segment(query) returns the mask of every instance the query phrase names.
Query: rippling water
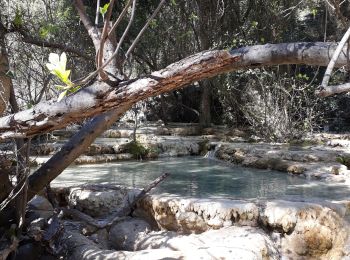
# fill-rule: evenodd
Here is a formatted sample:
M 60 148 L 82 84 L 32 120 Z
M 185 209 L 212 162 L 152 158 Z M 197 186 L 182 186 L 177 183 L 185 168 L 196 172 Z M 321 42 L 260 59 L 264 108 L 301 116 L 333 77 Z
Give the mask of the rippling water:
M 157 193 L 167 193 L 184 196 L 203 197 L 222 197 L 238 199 L 247 199 L 264 198 L 268 199 L 277 198 L 294 198 L 299 200 L 313 197 L 332 199 L 350 199 L 350 193 L 349 186 L 338 184 L 333 184 L 317 181 L 309 181 L 304 178 L 290 175 L 282 172 L 266 170 L 261 170 L 236 166 L 229 166 L 224 163 L 204 158 L 194 157 L 181 157 L 177 158 L 169 158 L 150 161 L 132 161 L 91 165 L 73 166 L 65 170 L 53 183 L 53 185 L 66 186 L 84 183 L 109 183 L 141 188 L 149 183 L 166 171 L 172 175 L 152 192 Z

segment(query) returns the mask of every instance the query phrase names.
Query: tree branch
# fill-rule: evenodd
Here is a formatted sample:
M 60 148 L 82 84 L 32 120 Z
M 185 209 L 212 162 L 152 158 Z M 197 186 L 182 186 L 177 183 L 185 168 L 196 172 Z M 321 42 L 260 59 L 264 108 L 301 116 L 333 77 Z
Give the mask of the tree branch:
M 96 8 L 95 21 L 95 26 L 98 26 L 99 16 L 100 1 L 101 0 L 97 0 Z
M 98 55 L 97 60 L 97 64 L 96 64 L 98 69 L 103 65 L 103 61 L 104 51 L 103 52 L 105 42 L 108 35 L 108 31 L 109 23 L 111 16 L 115 0 L 110 0 L 110 5 L 109 3 L 108 9 L 104 23 L 104 26 L 102 32 L 99 49 L 98 48 L 97 55 Z M 99 74 L 99 75 L 103 80 L 107 80 L 108 78 L 107 74 L 102 70 L 101 70 Z
M 161 0 L 161 1 L 151 16 L 146 23 L 137 36 L 130 47 L 127 51 L 125 55 L 125 59 L 127 59 L 130 54 L 133 50 L 143 34 L 146 30 L 151 22 L 155 17 L 158 13 L 165 2 L 167 0 Z
M 92 57 L 91 57 L 85 53 L 76 49 L 66 45 L 66 44 L 55 43 L 32 37 L 26 33 L 23 29 L 18 30 L 16 31 L 21 34 L 22 38 L 22 41 L 31 44 L 36 45 L 42 47 L 52 48 L 59 49 L 63 51 L 72 53 L 77 55 L 87 60 L 92 60 Z
M 323 87 L 321 91 L 316 92 L 317 95 L 321 97 L 327 97 L 332 95 L 339 94 L 343 93 L 348 92 L 350 91 L 350 83 L 346 83 L 344 84 L 338 85 L 328 86 L 324 88 Z
M 84 4 L 83 4 L 82 0 L 74 0 L 73 2 L 75 7 L 84 26 L 93 42 L 96 50 L 97 51 L 99 47 L 100 39 L 98 31 L 99 30 L 95 27 L 94 27 L 87 14 L 85 10 Z
M 103 82 L 96 82 L 59 102 L 51 101 L 42 102 L 30 109 L 4 117 L 0 118 L 0 140 L 12 137 L 27 137 L 62 128 L 68 124 L 111 110 L 118 110 L 121 114 L 138 101 L 183 87 L 194 82 L 230 71 L 282 64 L 300 64 L 326 66 L 329 62 L 338 44 L 318 42 L 320 43 L 292 43 L 259 45 L 241 48 L 229 51 L 224 50 L 214 51 L 206 51 L 196 54 L 170 65 L 164 69 L 153 73 L 145 77 L 120 83 L 117 89 Z M 345 46 L 339 57 L 335 66 L 343 66 L 347 64 L 347 54 Z
M 326 88 L 328 85 L 333 69 L 339 56 L 350 36 L 350 26 L 347 31 L 342 38 L 328 65 L 325 73 L 321 84 L 321 88 Z M 321 91 L 322 93 L 322 90 Z
M 7 247 L 4 249 L 0 251 L 0 260 L 6 260 L 10 254 L 12 252 L 16 250 L 20 242 L 18 238 L 14 236 L 12 236 L 11 239 L 11 244 Z
M 111 36 L 111 35 L 117 27 L 123 18 L 126 14 L 128 9 L 132 3 L 133 2 L 132 0 L 128 0 L 127 4 L 126 5 L 119 16 L 116 21 L 113 25 L 108 35 L 108 37 Z

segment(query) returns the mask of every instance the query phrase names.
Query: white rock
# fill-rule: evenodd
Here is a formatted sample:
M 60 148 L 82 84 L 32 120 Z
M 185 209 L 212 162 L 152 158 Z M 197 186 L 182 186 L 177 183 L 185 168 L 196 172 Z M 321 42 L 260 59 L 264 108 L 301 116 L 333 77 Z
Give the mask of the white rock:
M 273 243 L 268 236 L 258 229 L 250 227 L 229 227 L 218 230 L 210 230 L 198 235 L 192 234 L 187 236 L 183 235 L 177 235 L 173 232 L 152 232 L 137 244 L 137 249 L 169 249 L 180 252 L 184 259 L 268 259 L 279 259 L 279 254 Z
M 112 246 L 117 250 L 124 250 L 131 251 L 135 250 L 135 243 L 138 241 L 143 239 L 151 230 L 150 225 L 145 221 L 141 219 L 136 218 L 132 218 L 124 221 L 119 222 L 113 226 L 110 230 L 109 235 L 109 240 Z
M 94 217 L 98 217 L 105 216 L 109 214 L 119 208 L 124 206 L 132 200 L 132 197 L 136 196 L 139 192 L 139 190 L 130 189 L 123 187 L 118 188 L 120 189 L 97 189 L 97 190 L 85 188 L 76 187 L 71 189 L 68 197 L 68 201 L 69 205 Z

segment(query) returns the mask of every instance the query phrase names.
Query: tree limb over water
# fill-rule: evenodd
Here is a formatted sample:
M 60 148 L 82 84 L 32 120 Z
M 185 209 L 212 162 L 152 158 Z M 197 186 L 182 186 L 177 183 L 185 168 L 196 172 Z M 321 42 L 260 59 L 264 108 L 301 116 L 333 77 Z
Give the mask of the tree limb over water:
M 71 123 L 78 122 L 85 118 L 94 116 L 101 113 L 116 109 L 122 114 L 138 101 L 167 92 L 178 89 L 197 81 L 224 73 L 237 70 L 267 66 L 286 64 L 299 64 L 323 66 L 327 66 L 337 46 L 337 43 L 324 43 L 320 42 L 310 43 L 289 43 L 260 45 L 245 47 L 228 51 L 222 50 L 205 51 L 191 56 L 172 64 L 161 70 L 144 77 L 122 82 L 116 87 L 97 80 L 77 93 L 66 98 L 60 102 L 52 100 L 40 103 L 32 108 L 0 118 L 0 139 L 29 137 L 62 128 Z M 347 64 L 346 45 L 336 64 L 336 68 Z

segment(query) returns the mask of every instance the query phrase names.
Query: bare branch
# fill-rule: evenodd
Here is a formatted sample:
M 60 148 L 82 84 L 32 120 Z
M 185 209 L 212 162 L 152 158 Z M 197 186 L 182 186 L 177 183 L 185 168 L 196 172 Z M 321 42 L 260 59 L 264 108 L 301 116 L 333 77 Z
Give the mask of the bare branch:
M 132 44 L 129 48 L 125 55 L 125 59 L 127 59 L 130 54 L 133 50 L 143 34 L 146 30 L 151 22 L 155 17 L 158 13 L 165 2 L 167 0 L 161 0 L 161 1 L 156 9 L 146 23 L 137 36 Z
M 332 10 L 335 10 L 335 7 L 327 0 L 325 0 L 325 1 Z
M 84 4 L 83 4 L 82 0 L 74 0 L 74 4 L 79 15 L 80 19 L 83 23 L 87 31 L 91 30 L 94 27 L 91 22 L 85 10 Z
M 109 4 L 107 13 L 105 18 L 104 25 L 102 32 L 99 49 L 97 51 L 97 62 L 96 67 L 99 69 L 102 65 L 103 60 L 104 52 L 103 53 L 104 46 L 108 32 L 109 23 L 111 16 L 113 8 L 114 2 L 116 0 L 110 0 L 110 4 Z M 102 80 L 107 80 L 108 78 L 107 74 L 101 69 L 99 73 L 99 77 L 100 76 Z
M 126 5 L 119 16 L 116 21 L 113 25 L 108 35 L 108 37 L 111 36 L 111 35 L 113 32 L 117 27 L 123 18 L 126 14 L 128 9 L 132 3 L 132 0 L 128 0 L 128 1 Z
M 10 202 L 17 198 L 18 195 L 22 192 L 26 185 L 27 178 L 23 178 L 23 179 L 19 181 L 15 187 L 13 189 L 7 198 L 2 202 L 1 201 L 0 208 L 0 212 L 2 211 L 8 206 Z
M 0 260 L 5 260 L 9 258 L 7 257 L 11 254 L 10 253 L 16 250 L 18 246 L 20 241 L 19 240 L 17 237 L 13 236 L 11 238 L 12 242 L 11 240 L 11 245 L 0 251 Z
M 163 173 L 162 175 L 153 181 L 138 194 L 129 205 L 126 205 L 118 210 L 118 211 L 111 216 L 105 221 L 104 222 L 102 226 L 103 228 L 108 226 L 109 227 L 113 225 L 116 222 L 122 217 L 131 214 L 133 209 L 136 205 L 143 197 L 160 183 L 166 179 L 170 174 L 168 173 Z
M 132 202 L 119 209 L 114 213 L 106 219 L 98 221 L 86 214 L 75 209 L 71 209 L 63 208 L 61 209 L 65 215 L 81 220 L 97 228 L 101 229 L 112 226 L 117 222 L 122 220 L 131 213 L 133 209 L 140 200 L 148 193 L 160 183 L 166 179 L 170 175 L 169 173 L 165 173 L 153 181 L 146 187 L 134 198 L 133 198 Z
M 85 10 L 84 4 L 83 4 L 82 0 L 74 0 L 73 2 L 76 9 L 82 22 L 88 33 L 94 44 L 96 50 L 98 49 L 100 41 L 100 39 L 98 35 L 97 28 L 93 26 L 93 25 L 88 16 Z
M 29 35 L 22 29 L 16 31 L 22 35 L 22 38 L 23 42 L 24 42 L 42 47 L 52 48 L 57 49 L 75 54 L 87 60 L 92 60 L 92 57 L 91 57 L 85 53 L 80 51 L 65 44 L 58 43 L 46 41 L 41 39 L 35 38 Z
M 98 26 L 99 16 L 100 1 L 101 0 L 97 0 L 96 9 L 95 22 L 95 26 Z
M 102 69 L 108 65 L 118 54 L 122 44 L 129 30 L 134 19 L 135 12 L 136 8 L 136 0 L 133 0 L 133 4 L 132 8 L 131 15 L 129 22 L 122 36 L 119 41 L 115 51 L 111 57 L 102 65 L 100 69 Z

